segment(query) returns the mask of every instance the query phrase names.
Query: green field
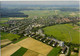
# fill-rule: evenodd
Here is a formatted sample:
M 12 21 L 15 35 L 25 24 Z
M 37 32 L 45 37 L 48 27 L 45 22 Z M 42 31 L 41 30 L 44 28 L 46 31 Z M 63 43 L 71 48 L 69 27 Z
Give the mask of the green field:
M 66 42 L 70 42 L 70 41 L 73 43 L 77 43 L 78 45 L 79 41 L 79 35 L 80 33 L 72 28 L 74 28 L 72 25 L 68 24 L 60 24 L 56 25 L 50 26 L 43 28 L 45 34 L 49 35 L 50 37 L 52 35 L 59 40 L 66 41 Z M 71 40 L 71 39 L 72 39 L 73 40 Z
M 36 17 L 41 17 L 51 15 L 55 14 L 54 13 L 54 11 L 48 10 L 28 10 L 30 11 L 24 10 L 26 11 L 19 11 L 25 14 L 30 16 L 31 17 L 38 16 Z
M 76 54 L 70 55 L 71 56 L 78 56 L 78 53 L 74 53 Z
M 58 56 L 59 54 L 60 48 L 58 47 L 54 47 L 47 56 Z
M 21 48 L 11 55 L 12 56 L 23 56 L 24 54 L 27 50 L 26 48 L 21 47 Z
M 16 34 L 9 33 L 1 32 L 1 40 L 8 39 L 10 40 L 19 39 L 20 36 Z
M 78 14 L 78 12 L 70 12 L 66 11 L 68 12 L 63 12 L 59 10 L 23 10 L 25 11 L 21 11 L 19 12 L 26 14 L 24 15 L 29 15 L 29 19 L 30 18 L 42 17 L 45 18 L 49 16 L 54 15 L 58 15 L 62 17 L 64 16 L 68 16 L 72 17 L 70 14 L 74 13 L 75 15 L 73 16 L 80 16 L 76 14 Z M 57 17 L 58 17 L 59 16 L 57 16 Z
M 14 44 L 18 42 L 27 38 L 28 37 L 21 37 L 23 38 L 19 39 L 18 40 L 13 42 Z

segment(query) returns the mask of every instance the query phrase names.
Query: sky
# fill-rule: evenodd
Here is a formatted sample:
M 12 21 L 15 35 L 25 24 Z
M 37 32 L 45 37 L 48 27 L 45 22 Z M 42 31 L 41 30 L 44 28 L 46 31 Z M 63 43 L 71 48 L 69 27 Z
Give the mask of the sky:
M 78 5 L 80 3 L 77 1 L 1 1 L 1 4 L 7 4 L 12 5 L 16 4 L 17 5 Z
M 0 0 L 1 1 L 80 1 L 78 0 Z

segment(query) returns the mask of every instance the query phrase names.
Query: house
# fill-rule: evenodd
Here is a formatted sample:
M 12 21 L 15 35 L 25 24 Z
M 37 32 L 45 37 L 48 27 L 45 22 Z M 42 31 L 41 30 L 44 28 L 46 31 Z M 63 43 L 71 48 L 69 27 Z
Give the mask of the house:
M 47 43 L 50 44 L 54 41 L 52 40 Z
M 59 42 L 59 46 L 64 47 L 64 43 L 65 42 L 61 41 Z
M 59 43 L 55 42 L 52 46 L 54 47 L 55 46 Z
M 52 38 L 51 37 L 47 37 L 47 39 L 52 40 Z
M 31 37 L 32 37 L 36 34 L 32 34 L 30 35 L 28 36 Z
M 64 52 L 68 49 L 67 48 L 65 45 L 62 49 L 61 53 L 66 53 Z
M 47 38 L 43 37 L 39 40 L 43 40 Z
M 49 39 L 46 39 L 42 42 L 45 42 Z
M 35 33 L 38 34 L 41 36 L 45 37 L 45 33 L 44 35 L 42 29 L 40 29 Z
M 38 39 L 41 37 L 39 36 L 37 37 L 35 38 Z
M 34 37 L 38 37 L 40 35 L 34 35 Z

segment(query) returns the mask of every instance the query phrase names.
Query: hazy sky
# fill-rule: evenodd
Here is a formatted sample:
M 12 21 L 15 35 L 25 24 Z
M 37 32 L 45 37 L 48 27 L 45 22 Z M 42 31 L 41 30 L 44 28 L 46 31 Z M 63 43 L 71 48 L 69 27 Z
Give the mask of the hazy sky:
M 8 4 L 12 5 L 10 4 L 15 5 L 13 4 L 22 5 L 78 5 L 80 3 L 77 1 L 2 1 L 1 4 Z
M 1 1 L 80 1 L 78 0 L 0 0 Z

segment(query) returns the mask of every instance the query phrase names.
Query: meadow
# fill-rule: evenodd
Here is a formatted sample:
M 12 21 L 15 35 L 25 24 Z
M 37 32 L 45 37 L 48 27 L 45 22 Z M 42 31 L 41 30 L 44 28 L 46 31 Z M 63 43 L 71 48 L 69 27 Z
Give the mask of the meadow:
M 21 48 L 16 51 L 16 52 L 11 55 L 12 56 L 23 56 L 24 54 L 27 50 L 26 48 L 21 47 Z
M 79 16 L 79 13 L 78 15 L 79 12 L 75 12 L 63 11 L 65 12 L 58 10 L 23 10 L 25 11 L 21 11 L 19 12 L 26 14 L 24 15 L 29 15 L 30 18 L 39 17 L 45 17 L 43 18 L 53 15 L 60 15 L 61 17 L 68 16 L 72 16 L 70 17 L 75 16 Z M 75 13 L 74 14 L 74 15 L 71 14 Z
M 73 28 L 75 27 L 70 24 L 59 24 L 57 25 L 50 26 L 43 28 L 45 34 L 49 35 L 50 37 L 51 35 L 54 36 L 56 39 L 61 40 L 67 42 L 71 42 L 77 44 L 79 44 L 79 35 L 80 33 L 74 29 Z
M 19 39 L 20 36 L 16 34 L 9 33 L 1 32 L 1 40 L 7 39 L 11 40 L 11 41 L 15 39 Z
M 60 49 L 59 47 L 54 47 L 47 56 L 58 56 Z

